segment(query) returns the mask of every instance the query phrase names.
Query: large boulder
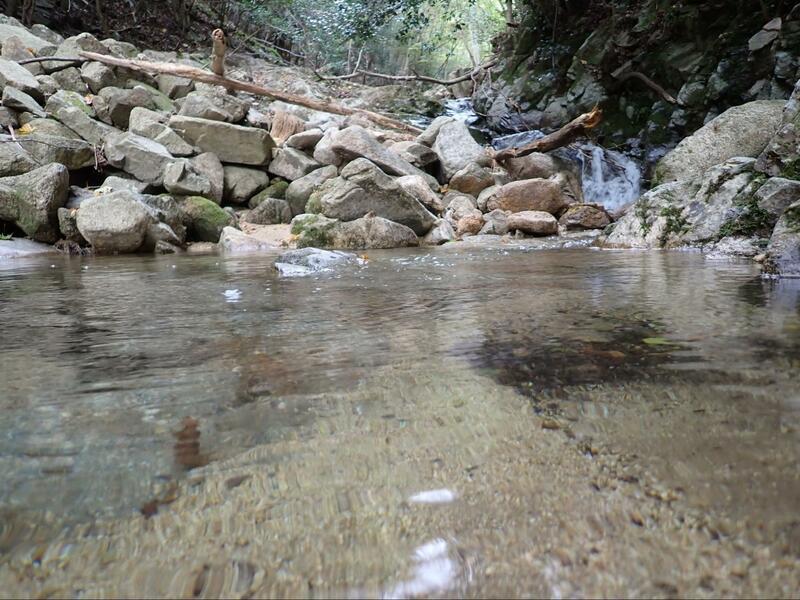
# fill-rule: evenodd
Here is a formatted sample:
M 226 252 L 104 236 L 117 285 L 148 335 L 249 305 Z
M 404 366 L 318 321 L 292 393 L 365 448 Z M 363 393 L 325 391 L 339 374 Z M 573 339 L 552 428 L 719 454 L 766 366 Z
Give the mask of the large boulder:
M 247 102 L 229 94 L 203 91 L 193 91 L 180 101 L 181 107 L 178 114 L 182 116 L 193 117 L 217 121 L 222 121 L 230 123 L 238 123 L 244 120 L 250 106 Z
M 111 135 L 106 141 L 105 152 L 109 164 L 128 173 L 138 180 L 157 185 L 163 185 L 164 172 L 167 166 L 176 160 L 163 145 L 148 138 L 131 133 L 126 132 Z
M 561 185 L 556 181 L 549 179 L 530 179 L 511 182 L 500 187 L 486 203 L 486 211 L 498 209 L 514 213 L 525 211 L 543 211 L 556 215 L 568 206 L 568 201 L 563 194 Z
M 104 88 L 113 86 L 116 82 L 117 78 L 113 68 L 98 62 L 88 62 L 83 65 L 80 70 L 81 78 L 93 94 L 97 94 Z
M 590 204 L 579 204 L 570 206 L 558 220 L 559 225 L 569 230 L 603 229 L 611 223 L 610 217 L 602 207 Z
M 97 253 L 130 253 L 139 250 L 143 244 L 149 227 L 153 222 L 153 215 L 141 201 L 139 195 L 130 191 L 118 191 L 88 199 L 82 202 L 77 217 L 77 227 L 81 234 L 92 246 Z
M 58 44 L 39 36 L 25 28 L 6 23 L 0 23 L 0 40 L 5 40 L 14 37 L 18 38 L 24 43 L 25 47 L 31 49 L 36 55 L 45 56 L 52 56 L 56 51 Z
M 306 154 L 293 148 L 280 148 L 277 151 L 268 169 L 271 174 L 285 179 L 291 182 L 307 175 L 313 171 L 320 168 L 322 165 Z
M 763 265 L 765 273 L 774 276 L 800 278 L 800 199 L 785 210 L 774 229 L 767 250 L 767 255 Z
M 167 165 L 164 171 L 163 185 L 168 192 L 178 195 L 201 196 L 208 197 L 211 193 L 211 183 L 188 159 L 181 159 L 173 162 Z
M 432 212 L 436 214 L 442 213 L 445 207 L 441 197 L 430 188 L 426 179 L 417 175 L 409 175 L 400 177 L 395 180 L 398 185 Z
M 22 175 L 2 178 L 0 182 L 0 220 L 12 222 L 29 236 L 37 241 L 53 243 L 58 239 L 58 210 L 67 202 L 69 187 L 69 175 L 67 170 L 62 164 L 51 164 Z
M 272 150 L 275 146 L 274 142 L 268 133 L 262 129 L 246 127 L 222 122 L 177 115 L 170 118 L 168 125 L 177 132 L 189 143 L 198 147 L 205 152 L 211 152 L 217 155 L 222 162 L 249 165 L 265 165 L 269 163 L 272 157 Z
M 345 161 L 338 153 L 333 150 L 333 139 L 338 131 L 336 127 L 325 130 L 323 136 L 316 145 L 313 152 L 313 156 L 316 161 L 324 165 L 328 165 L 339 166 Z
M 475 163 L 482 167 L 490 165 L 490 159 L 482 147 L 475 141 L 466 125 L 460 121 L 449 121 L 442 124 L 433 144 L 433 149 L 439 158 L 442 174 L 445 181 L 449 181 L 456 173 L 471 163 Z
M 17 144 L 32 157 L 37 164 L 42 165 L 53 163 L 61 163 L 70 170 L 76 170 L 96 165 L 96 157 L 93 145 L 81 139 L 66 138 L 34 132 L 28 135 L 17 136 Z
M 292 232 L 296 237 L 296 244 L 300 248 L 309 246 L 348 249 L 369 249 L 406 247 L 419 245 L 419 240 L 412 230 L 405 226 L 370 214 L 350 222 L 342 222 L 317 214 L 300 214 L 292 220 Z
M 36 169 L 38 165 L 36 161 L 20 146 L 14 142 L 10 135 L 0 135 L 0 177 L 19 175 Z
M 424 235 L 437 220 L 424 206 L 375 165 L 366 159 L 361 158 L 354 161 L 341 170 L 341 176 L 327 181 L 308 199 L 307 210 L 324 214 L 325 216 L 345 221 L 352 221 L 370 213 L 410 227 L 417 235 Z
M 552 235 L 558 232 L 558 223 L 554 216 L 548 212 L 540 211 L 522 211 L 508 215 L 507 220 L 507 226 L 509 230 L 516 230 L 527 234 L 536 235 Z
M 43 98 L 41 87 L 36 78 L 27 70 L 22 66 L 12 61 L 0 57 L 0 88 L 4 88 L 8 86 L 13 87 L 29 95 L 38 100 Z
M 289 204 L 293 216 L 306 212 L 305 210 L 306 204 L 312 193 L 321 186 L 324 182 L 337 176 L 337 168 L 333 166 L 329 165 L 324 167 L 317 169 L 306 175 L 291 182 L 285 192 L 285 198 Z
M 392 144 L 390 148 L 408 162 L 414 166 L 423 169 L 434 166 L 439 160 L 438 156 L 430 147 L 415 141 L 400 141 Z
M 39 118 L 46 118 L 47 115 L 37 101 L 29 95 L 13 87 L 7 86 L 2 90 L 2 105 L 15 111 L 20 112 L 28 112 Z
M 223 170 L 224 178 L 223 199 L 227 202 L 233 204 L 245 204 L 249 199 L 268 186 L 269 180 L 267 173 L 261 170 L 233 165 L 224 165 Z
M 476 197 L 485 189 L 495 184 L 494 176 L 490 169 L 481 166 L 473 162 L 470 162 L 452 177 L 449 184 L 450 189 L 457 190 L 471 195 Z
M 265 225 L 290 223 L 292 219 L 292 214 L 289 205 L 286 200 L 273 198 L 266 198 L 253 209 L 248 212 L 244 220 L 249 223 Z
M 313 151 L 318 142 L 322 139 L 324 132 L 318 128 L 314 128 L 296 133 L 287 138 L 284 144 L 287 147 L 293 148 L 304 151 Z
M 757 157 L 762 151 L 780 126 L 784 101 L 761 100 L 730 108 L 682 141 L 658 163 L 655 172 L 655 180 L 659 183 L 674 181 L 685 181 L 700 178 L 710 167 L 724 162 L 733 157 Z
M 195 170 L 209 180 L 211 189 L 207 197 L 218 204 L 222 203 L 224 188 L 224 168 L 218 157 L 214 153 L 206 152 L 190 159 L 190 163 Z
M 131 112 L 137 107 L 142 107 L 150 109 L 154 109 L 155 105 L 150 95 L 144 88 L 138 86 L 131 89 L 126 89 L 115 87 L 108 87 L 101 90 L 99 95 L 107 104 L 107 113 L 114 125 L 122 129 L 128 129 Z
M 224 228 L 235 224 L 235 218 L 211 200 L 202 197 L 187 197 L 182 200 L 180 205 L 184 215 L 184 223 L 187 229 L 189 241 L 210 242 L 217 243 Z
M 382 145 L 372 134 L 362 127 L 354 125 L 337 132 L 332 139 L 332 150 L 346 160 L 353 160 L 359 158 L 366 158 L 387 174 L 400 176 L 405 175 L 425 175 L 419 169 L 404 159 L 397 153 Z
M 168 118 L 165 114 L 142 107 L 136 107 L 130 112 L 129 125 L 129 132 L 151 139 L 161 144 L 174 156 L 191 156 L 196 150 L 173 130 L 165 124 Z

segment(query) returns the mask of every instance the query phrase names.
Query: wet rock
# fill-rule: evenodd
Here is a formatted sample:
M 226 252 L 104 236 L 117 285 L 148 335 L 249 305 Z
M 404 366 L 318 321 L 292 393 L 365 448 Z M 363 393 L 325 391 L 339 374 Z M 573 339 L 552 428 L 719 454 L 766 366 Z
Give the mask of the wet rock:
M 93 118 L 95 114 L 93 109 L 85 103 L 82 97 L 74 92 L 61 90 L 49 98 L 46 104 L 46 112 L 52 116 L 89 143 L 99 146 L 103 145 L 107 137 L 119 131 L 108 125 L 97 121 Z
M 287 140 L 286 139 L 284 146 L 303 151 L 313 151 L 318 142 L 321 140 L 324 134 L 322 130 L 317 128 L 314 128 L 291 135 Z
M 162 144 L 135 134 L 126 132 L 113 134 L 106 140 L 105 149 L 106 158 L 111 165 L 128 173 L 138 180 L 162 186 L 164 173 L 167 166 L 175 160 L 174 158 Z
M 452 226 L 448 220 L 444 219 L 440 219 L 428 233 L 424 237 L 422 240 L 422 245 L 436 246 L 455 240 L 456 234 Z
M 266 225 L 273 224 L 290 223 L 292 219 L 291 210 L 287 201 L 285 200 L 273 198 L 265 198 L 254 208 L 248 212 L 244 220 L 249 223 Z
M 168 164 L 164 171 L 163 185 L 168 192 L 179 195 L 200 196 L 208 197 L 211 193 L 211 182 L 189 161 L 184 159 L 174 161 Z
M 449 184 L 450 189 L 460 191 L 476 197 L 485 189 L 495 184 L 494 175 L 490 170 L 475 163 L 469 163 L 452 177 Z
M 275 269 L 283 276 L 305 276 L 317 273 L 333 271 L 340 267 L 357 266 L 364 263 L 354 254 L 345 252 L 324 250 L 311 247 L 307 247 L 289 251 L 280 256 L 274 263 Z
M 348 221 L 360 218 L 369 213 L 408 226 L 418 234 L 423 235 L 432 227 L 437 219 L 424 206 L 375 165 L 366 159 L 361 158 L 354 161 L 342 169 L 341 176 L 327 181 L 309 198 L 307 209 L 312 212 L 319 212 L 328 217 Z
M 246 165 L 265 165 L 269 163 L 272 157 L 272 149 L 276 146 L 267 132 L 261 129 L 245 127 L 222 122 L 176 115 L 170 118 L 168 125 L 189 143 L 200 148 L 203 152 L 211 152 L 217 155 L 222 162 Z
M 289 204 L 293 216 L 306 212 L 305 208 L 306 204 L 312 193 L 320 187 L 324 182 L 337 176 L 337 168 L 330 165 L 315 170 L 308 174 L 290 183 L 285 192 L 285 197 Z
M 508 218 L 512 213 L 503 210 L 495 209 L 483 215 L 484 220 L 484 224 L 479 233 L 483 235 L 506 235 L 509 231 Z
M 143 194 L 138 199 L 145 205 L 150 212 L 155 222 L 167 224 L 181 244 L 186 240 L 186 226 L 184 225 L 185 215 L 181 207 L 173 197 L 166 194 L 153 195 Z
M 137 107 L 141 107 L 149 109 L 155 109 L 155 105 L 152 100 L 151 96 L 141 87 L 138 86 L 132 89 L 124 89 L 116 87 L 109 87 L 102 89 L 98 95 L 108 104 L 108 113 L 114 125 L 122 129 L 127 129 L 129 126 L 131 112 Z
M 269 178 L 266 172 L 260 170 L 232 165 L 223 165 L 224 183 L 223 199 L 227 202 L 233 204 L 244 204 L 269 184 Z
M 508 183 L 502 186 L 487 200 L 486 207 L 489 211 L 497 209 L 508 211 L 514 213 L 524 211 L 544 211 L 555 215 L 567 207 L 568 203 L 562 192 L 561 184 L 551 179 L 531 179 Z
M 15 88 L 25 93 L 38 100 L 42 100 L 43 96 L 40 84 L 32 74 L 22 66 L 12 61 L 0 57 L 0 87 L 4 88 L 8 86 Z
M 116 75 L 112 68 L 102 63 L 96 62 L 88 62 L 81 67 L 80 74 L 83 81 L 92 93 L 97 94 L 104 88 L 113 86 L 116 81 Z
M 193 117 L 217 121 L 222 121 L 230 123 L 238 123 L 243 121 L 249 109 L 249 103 L 229 94 L 203 91 L 193 91 L 181 100 L 179 115 L 189 117 Z
M 409 175 L 395 179 L 396 183 L 405 191 L 412 196 L 430 211 L 436 214 L 441 214 L 444 210 L 444 204 L 441 197 L 431 189 L 425 178 L 415 175 Z
M 129 132 L 154 140 L 161 144 L 174 156 L 191 156 L 196 150 L 173 130 L 165 124 L 168 118 L 165 114 L 142 107 L 136 107 L 130 112 L 129 123 Z
M 8 86 L 3 89 L 2 96 L 2 105 L 19 112 L 28 112 L 40 118 L 46 118 L 47 115 L 38 102 L 29 95 L 13 87 Z
M 755 157 L 760 154 L 779 127 L 784 101 L 765 100 L 752 102 L 731 108 L 682 141 L 658 163 L 655 172 L 655 179 L 659 183 L 697 179 L 713 166 L 722 163 L 735 156 Z
M 611 219 L 602 207 L 589 204 L 571 205 L 558 220 L 559 225 L 569 230 L 594 229 L 603 229 L 611 223 Z
M 69 175 L 66 168 L 59 164 L 52 164 L 34 170 L 26 174 L 0 178 L 0 220 L 12 222 L 30 237 L 37 241 L 52 243 L 58 239 L 58 209 L 64 206 L 67 200 L 69 185 Z
M 194 157 L 189 161 L 196 170 L 209 180 L 211 187 L 209 198 L 218 204 L 222 202 L 224 187 L 224 168 L 218 157 L 214 153 L 206 152 Z
M 199 197 L 188 197 L 181 200 L 180 205 L 184 215 L 184 223 L 186 227 L 189 241 L 200 241 L 217 243 L 224 228 L 235 225 L 235 219 L 217 204 L 207 198 Z
M 56 254 L 57 251 L 51 244 L 38 242 L 32 240 L 15 238 L 10 240 L 0 240 L 0 259 L 17 258 L 22 258 L 52 254 Z
M 516 230 L 533 235 L 552 235 L 557 233 L 558 229 L 558 222 L 551 213 L 542 211 L 521 211 L 509 215 L 507 219 L 507 225 L 509 230 Z
M 291 182 L 301 178 L 315 170 L 319 169 L 322 165 L 312 158 L 300 151 L 292 148 L 279 148 L 268 168 L 270 173 L 276 176 L 281 177 Z
M 488 166 L 490 161 L 484 150 L 472 137 L 466 125 L 459 121 L 451 121 L 443 124 L 439 130 L 436 140 L 433 144 L 433 149 L 438 155 L 444 179 L 448 181 L 459 171 L 471 163 L 475 163 L 481 166 Z
M 750 237 L 736 236 L 732 236 L 724 238 L 718 242 L 713 242 L 704 247 L 703 250 L 709 258 L 725 258 L 733 256 L 739 257 L 752 258 L 762 253 L 763 247 L 754 239 Z
M 77 227 L 81 234 L 92 246 L 97 253 L 129 253 L 137 251 L 143 244 L 148 227 L 153 221 L 152 215 L 140 200 L 138 194 L 128 191 L 118 191 L 88 199 L 81 204 L 77 217 Z
M 800 200 L 788 207 L 774 228 L 767 250 L 767 255 L 763 264 L 763 269 L 766 274 L 781 277 L 790 277 L 795 278 L 800 277 Z

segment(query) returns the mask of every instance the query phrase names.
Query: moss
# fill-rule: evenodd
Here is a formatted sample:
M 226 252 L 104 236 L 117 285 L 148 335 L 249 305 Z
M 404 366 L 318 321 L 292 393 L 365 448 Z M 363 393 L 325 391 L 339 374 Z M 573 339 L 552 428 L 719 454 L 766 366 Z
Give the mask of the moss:
M 76 92 L 64 92 L 62 97 L 72 106 L 79 109 L 87 115 L 91 117 L 95 117 L 94 110 L 89 106 L 88 106 L 81 96 Z
M 647 203 L 639 201 L 636 205 L 634 213 L 639 221 L 642 230 L 645 236 L 648 235 L 651 229 L 651 225 L 648 220 L 648 215 L 649 207 Z
M 285 199 L 285 194 L 289 184 L 285 181 L 277 179 L 270 183 L 265 189 L 260 192 L 249 201 L 250 208 L 254 208 L 256 207 L 267 198 Z
M 302 217 L 298 217 L 293 220 L 291 229 L 291 233 L 298 236 L 296 243 L 299 248 L 308 247 L 328 247 L 333 245 L 333 240 L 332 231 L 338 221 L 334 219 L 329 219 L 321 215 L 313 215 L 309 214 Z
M 780 173 L 780 176 L 789 179 L 796 180 L 800 180 L 800 158 L 798 158 L 793 160 L 786 163 L 783 167 Z
M 785 221 L 788 228 L 793 231 L 800 232 L 800 203 L 796 203 L 787 208 L 783 214 L 783 218 Z
M 731 236 L 751 236 L 761 232 L 767 234 L 774 221 L 774 217 L 767 211 L 759 207 L 756 198 L 751 195 L 743 206 L 743 211 L 736 217 L 723 224 L 718 233 L 717 239 L 720 239 Z
M 218 242 L 221 233 L 224 227 L 234 225 L 233 217 L 212 201 L 202 197 L 194 196 L 184 198 L 181 205 L 189 235 L 190 241 Z
M 666 225 L 660 237 L 659 242 L 662 247 L 666 245 L 669 235 L 679 235 L 685 232 L 687 220 L 682 216 L 683 210 L 676 206 L 667 206 L 662 208 L 659 215 L 666 218 Z

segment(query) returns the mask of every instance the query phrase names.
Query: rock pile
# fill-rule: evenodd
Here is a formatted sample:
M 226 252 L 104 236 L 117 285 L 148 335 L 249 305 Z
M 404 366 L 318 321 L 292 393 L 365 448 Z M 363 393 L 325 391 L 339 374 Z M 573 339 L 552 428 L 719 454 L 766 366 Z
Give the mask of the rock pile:
M 87 33 L 66 39 L 39 26 L 35 32 L 6 17 L 0 26 L 2 103 L 0 125 L 9 134 L 0 136 L 0 221 L 38 242 L 53 244 L 63 240 L 99 253 L 176 252 L 195 242 L 215 243 L 224 252 L 251 251 L 275 245 L 275 235 L 257 236 L 259 228 L 282 228 L 284 245 L 342 248 L 388 248 L 442 243 L 473 235 L 552 235 L 574 229 L 603 229 L 611 220 L 602 207 L 581 203 L 580 185 L 556 169 L 534 169 L 536 177 L 520 179 L 519 174 L 531 173 L 522 163 L 515 166 L 516 176 L 490 164 L 486 153 L 461 121 L 440 117 L 418 138 L 377 129 L 365 119 L 297 111 L 300 126 L 293 135 L 270 135 L 270 120 L 264 113 L 291 110 L 286 106 L 265 106 L 266 100 L 233 95 L 221 89 L 172 76 L 155 77 L 95 62 L 46 61 L 21 65 L 15 61 L 32 57 L 72 57 L 82 50 L 123 57 L 138 56 L 138 49 L 114 40 L 99 40 Z M 542 157 L 532 156 L 516 162 L 547 163 Z

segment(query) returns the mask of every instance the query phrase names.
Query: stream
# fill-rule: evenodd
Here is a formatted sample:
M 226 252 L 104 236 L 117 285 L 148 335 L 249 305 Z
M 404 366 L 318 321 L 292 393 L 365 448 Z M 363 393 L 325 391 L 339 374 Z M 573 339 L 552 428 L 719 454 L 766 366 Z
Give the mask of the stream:
M 800 545 L 796 507 L 800 502 L 800 288 L 797 281 L 764 281 L 751 261 L 713 260 L 698 253 L 600 251 L 578 235 L 556 249 L 550 241 L 466 242 L 432 250 L 370 251 L 366 265 L 300 278 L 280 278 L 269 256 L 120 257 L 19 259 L 0 263 L 0 338 L 3 342 L 0 438 L 0 588 L 9 594 L 98 595 L 222 595 L 319 596 L 654 595 L 699 593 L 707 583 L 715 595 L 780 592 L 796 582 L 797 570 L 789 571 Z M 16 575 L 33 567 L 43 588 L 27 588 Z M 737 560 L 749 561 L 745 579 L 725 571 Z

